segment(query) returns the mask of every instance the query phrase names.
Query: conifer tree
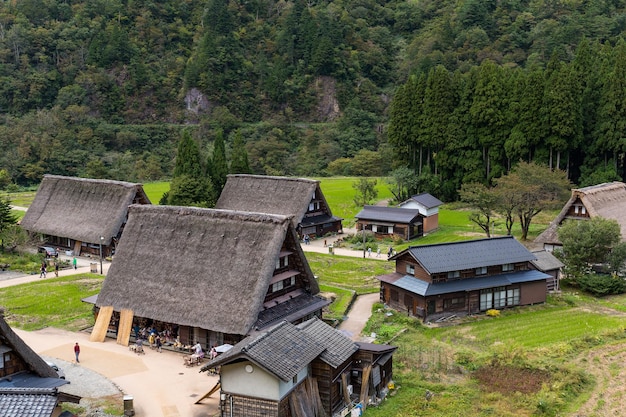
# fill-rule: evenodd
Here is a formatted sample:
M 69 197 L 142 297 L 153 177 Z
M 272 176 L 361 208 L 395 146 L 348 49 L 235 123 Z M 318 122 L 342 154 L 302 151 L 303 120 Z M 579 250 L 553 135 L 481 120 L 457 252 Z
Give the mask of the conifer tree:
M 178 146 L 176 160 L 173 175 L 175 177 L 186 175 L 196 178 L 202 177 L 202 170 L 200 154 L 198 146 L 191 136 L 190 131 L 186 129 L 182 132 L 182 136 Z
M 231 156 L 230 173 L 235 174 L 250 174 L 251 170 L 249 166 L 248 155 L 245 147 L 245 143 L 241 134 L 239 130 L 235 134 Z
M 211 168 L 210 177 L 212 180 L 215 192 L 219 195 L 225 185 L 228 173 L 228 166 L 226 158 L 225 144 L 222 129 L 217 129 L 216 136 L 214 143 L 213 156 L 211 162 Z
M 17 224 L 17 219 L 11 212 L 11 208 L 9 199 L 0 198 L 0 250 L 4 250 L 4 240 L 3 235 L 6 230 L 12 225 Z

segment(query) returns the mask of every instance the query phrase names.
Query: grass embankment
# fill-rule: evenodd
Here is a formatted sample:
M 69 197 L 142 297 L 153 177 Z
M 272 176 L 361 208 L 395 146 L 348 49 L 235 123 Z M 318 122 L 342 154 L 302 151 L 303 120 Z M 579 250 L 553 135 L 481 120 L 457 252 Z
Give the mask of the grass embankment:
M 36 330 L 47 327 L 53 327 L 73 331 L 77 331 L 93 324 L 92 306 L 81 301 L 81 299 L 95 294 L 99 292 L 104 278 L 100 275 L 94 274 L 80 274 L 71 276 L 47 279 L 25 284 L 0 289 L 0 303 L 5 309 L 5 316 L 8 323 L 12 326 L 26 330 Z

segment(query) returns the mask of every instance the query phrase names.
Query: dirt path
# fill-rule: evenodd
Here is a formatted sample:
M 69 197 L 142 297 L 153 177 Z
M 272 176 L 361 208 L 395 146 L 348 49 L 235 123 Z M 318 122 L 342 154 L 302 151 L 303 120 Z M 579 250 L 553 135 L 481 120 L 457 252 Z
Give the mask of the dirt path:
M 371 314 L 373 304 L 379 301 L 380 297 L 378 293 L 359 295 L 347 315 L 347 319 L 341 323 L 338 329 L 345 332 L 353 341 L 365 341 L 370 342 L 372 339 L 366 336 L 362 336 L 361 333 Z
M 575 412 L 570 417 L 595 417 L 626 416 L 626 410 L 624 406 L 624 399 L 626 395 L 626 369 L 623 365 L 626 361 L 626 344 L 607 345 L 589 351 L 578 359 L 577 363 L 593 376 L 596 385 L 592 392 L 590 398 Z

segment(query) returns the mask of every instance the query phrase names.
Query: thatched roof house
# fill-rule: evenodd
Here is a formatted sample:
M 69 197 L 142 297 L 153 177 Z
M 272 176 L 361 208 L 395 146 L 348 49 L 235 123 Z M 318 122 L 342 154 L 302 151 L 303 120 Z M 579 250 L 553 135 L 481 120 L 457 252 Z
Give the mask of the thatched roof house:
M 59 393 L 57 388 L 68 383 L 64 379 L 60 379 L 58 374 L 17 335 L 4 319 L 4 311 L 0 309 L 0 351 L 3 361 L 3 365 L 0 369 L 0 416 L 18 416 L 50 417 L 55 412 L 60 401 L 67 401 L 78 402 L 80 398 Z
M 45 175 L 33 202 L 21 222 L 21 226 L 30 232 L 43 234 L 49 244 L 74 251 L 77 255 L 84 252 L 98 253 L 101 243 L 106 256 L 113 249 L 116 241 L 120 236 L 127 217 L 128 206 L 135 203 L 142 204 L 151 204 L 141 184 L 107 180 L 77 178 L 52 175 Z
M 558 238 L 558 227 L 566 220 L 583 220 L 595 217 L 602 217 L 608 219 L 615 219 L 619 224 L 621 229 L 622 241 L 626 240 L 626 184 L 619 182 L 612 182 L 576 189 L 572 189 L 572 193 L 570 198 L 556 218 L 550 223 L 549 227 L 536 238 L 534 242 L 537 246 L 543 246 L 546 250 L 551 251 L 556 246 L 562 245 Z
M 237 174 L 228 176 L 225 186 L 216 204 L 216 208 L 283 215 L 291 218 L 294 226 L 299 235 L 322 236 L 328 233 L 337 233 L 342 231 L 342 219 L 332 215 L 332 212 L 321 190 L 319 181 L 299 178 Z
M 135 318 L 143 318 L 180 327 L 181 338 L 191 343 L 199 341 L 208 346 L 236 342 L 249 333 L 272 325 L 283 319 L 296 322 L 321 314 L 321 310 L 329 301 L 317 296 L 319 288 L 300 247 L 297 236 L 289 218 L 277 215 L 185 207 L 134 205 L 129 209 L 129 217 L 115 257 L 96 302 L 97 307 L 111 306 L 116 311 L 131 310 Z

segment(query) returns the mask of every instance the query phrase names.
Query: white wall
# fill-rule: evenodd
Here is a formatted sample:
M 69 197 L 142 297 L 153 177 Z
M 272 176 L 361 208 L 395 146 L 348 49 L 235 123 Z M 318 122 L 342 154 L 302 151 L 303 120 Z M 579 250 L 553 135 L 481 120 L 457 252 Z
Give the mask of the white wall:
M 279 385 L 279 379 L 251 362 L 247 361 L 233 364 L 225 365 L 221 367 L 221 389 L 225 392 L 266 399 L 277 401 L 281 399 Z M 245 370 L 246 364 L 252 366 L 252 373 Z

